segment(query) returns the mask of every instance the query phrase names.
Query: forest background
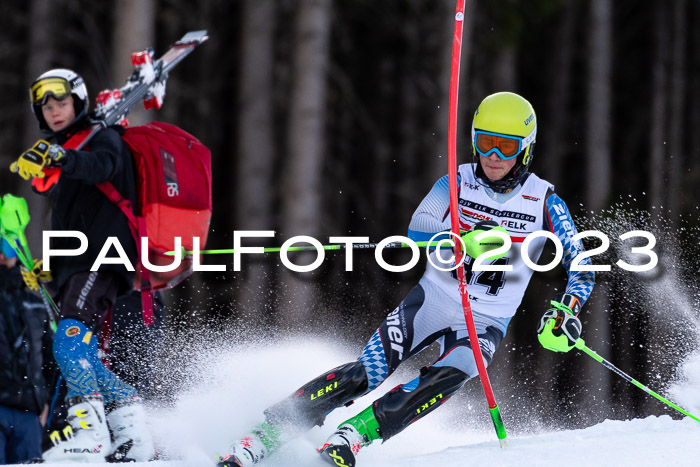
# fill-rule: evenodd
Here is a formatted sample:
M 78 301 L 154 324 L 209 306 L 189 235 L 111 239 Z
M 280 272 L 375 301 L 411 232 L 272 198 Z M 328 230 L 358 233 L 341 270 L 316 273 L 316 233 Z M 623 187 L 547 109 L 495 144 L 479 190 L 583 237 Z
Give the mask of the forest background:
M 214 212 L 208 248 L 232 248 L 233 230 L 275 230 L 275 238 L 260 243 L 275 247 L 293 235 L 310 235 L 323 241 L 341 235 L 368 236 L 373 241 L 405 233 L 413 210 L 440 176 L 447 172 L 447 106 L 455 3 L 451 0 L 206 0 L 195 2 L 180 0 L 29 0 L 4 3 L 0 24 L 0 192 L 26 196 L 33 216 L 28 233 L 33 252 L 40 252 L 42 229 L 48 229 L 48 206 L 7 166 L 41 135 L 28 103 L 28 86 L 43 70 L 67 66 L 85 77 L 92 100 L 100 89 L 121 87 L 130 73 L 129 53 L 153 46 L 157 56 L 188 30 L 207 29 L 211 38 L 170 74 L 163 110 L 131 113 L 132 125 L 155 119 L 177 124 L 212 148 Z M 458 154 L 462 163 L 471 161 L 470 124 L 477 103 L 490 93 L 506 90 L 522 94 L 534 105 L 538 120 L 538 139 L 532 171 L 552 182 L 575 216 L 579 229 L 601 230 L 611 238 L 611 249 L 593 261 L 613 265 L 610 273 L 598 273 L 596 288 L 582 315 L 587 345 L 659 392 L 681 376 L 680 362 L 700 346 L 697 291 L 700 161 L 700 3 L 694 0 L 501 0 L 469 0 L 466 7 L 460 88 Z M 328 253 L 321 269 L 304 275 L 285 270 L 277 255 L 246 259 L 243 272 L 232 272 L 231 257 L 207 257 L 206 263 L 229 265 L 226 273 L 199 273 L 168 293 L 169 328 L 176 336 L 216 329 L 235 339 L 262 331 L 269 337 L 313 333 L 360 347 L 421 276 L 424 262 L 407 273 L 389 273 L 378 266 L 371 251 L 357 251 L 354 271 L 345 272 L 345 253 Z M 556 355 L 539 347 L 534 328 L 553 295 L 564 288 L 566 274 L 558 268 L 536 275 L 489 372 L 505 418 L 577 426 L 615 418 L 667 413 L 667 408 L 580 354 Z M 618 235 L 634 229 L 650 230 L 658 239 L 659 266 L 651 274 L 628 273 L 613 264 L 631 249 Z M 390 251 L 387 261 L 405 264 L 407 252 Z M 467 397 L 483 398 L 476 381 L 466 388 Z M 424 363 L 436 355 L 432 348 Z

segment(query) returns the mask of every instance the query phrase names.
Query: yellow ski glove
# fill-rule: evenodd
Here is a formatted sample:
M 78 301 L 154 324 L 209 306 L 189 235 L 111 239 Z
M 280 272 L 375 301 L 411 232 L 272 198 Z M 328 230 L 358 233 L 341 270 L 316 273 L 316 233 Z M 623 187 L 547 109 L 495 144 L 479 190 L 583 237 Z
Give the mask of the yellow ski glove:
M 23 266 L 21 268 L 21 273 L 25 283 L 30 290 L 39 291 L 39 282 L 50 282 L 52 279 L 51 271 L 42 271 L 43 260 L 39 260 L 35 259 L 32 269 L 30 270 Z

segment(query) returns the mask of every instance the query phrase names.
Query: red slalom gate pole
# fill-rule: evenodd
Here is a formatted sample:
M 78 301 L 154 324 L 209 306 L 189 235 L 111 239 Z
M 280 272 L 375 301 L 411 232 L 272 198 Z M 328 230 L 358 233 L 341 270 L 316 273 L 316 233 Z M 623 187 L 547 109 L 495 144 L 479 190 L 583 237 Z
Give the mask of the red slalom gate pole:
M 451 230 L 456 239 L 460 235 L 460 225 L 458 205 L 457 164 L 456 146 L 457 136 L 457 117 L 459 82 L 462 42 L 465 0 L 458 0 L 456 9 L 451 68 L 449 104 L 448 137 L 448 171 L 450 204 Z M 462 265 L 463 253 L 459 242 L 455 242 L 454 254 L 457 266 L 457 276 L 459 283 L 459 288 L 470 342 L 480 379 L 499 441 L 502 448 L 507 446 L 507 434 L 496 402 L 483 359 L 474 322 L 466 284 L 464 269 Z

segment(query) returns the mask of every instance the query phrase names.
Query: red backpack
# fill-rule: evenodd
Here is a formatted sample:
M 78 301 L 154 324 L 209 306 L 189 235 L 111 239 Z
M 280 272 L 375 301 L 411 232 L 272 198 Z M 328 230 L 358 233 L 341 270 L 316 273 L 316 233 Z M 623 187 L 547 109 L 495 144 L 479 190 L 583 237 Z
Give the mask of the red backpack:
M 123 137 L 133 156 L 136 174 L 137 198 L 136 217 L 129 201 L 122 198 L 112 184 L 108 182 L 97 186 L 106 196 L 122 210 L 127 217 L 136 242 L 139 258 L 134 279 L 134 289 L 141 291 L 145 324 L 153 323 L 152 298 L 151 291 L 173 287 L 192 273 L 193 255 L 184 255 L 178 268 L 168 272 L 153 272 L 141 266 L 141 237 L 148 237 L 148 258 L 152 265 L 170 265 L 175 258 L 164 254 L 175 249 L 175 237 L 181 237 L 183 248 L 190 252 L 193 248 L 193 237 L 200 238 L 200 248 L 204 248 L 208 233 L 212 209 L 212 194 L 211 153 L 198 139 L 176 126 L 160 122 L 153 122 L 146 125 L 126 128 Z

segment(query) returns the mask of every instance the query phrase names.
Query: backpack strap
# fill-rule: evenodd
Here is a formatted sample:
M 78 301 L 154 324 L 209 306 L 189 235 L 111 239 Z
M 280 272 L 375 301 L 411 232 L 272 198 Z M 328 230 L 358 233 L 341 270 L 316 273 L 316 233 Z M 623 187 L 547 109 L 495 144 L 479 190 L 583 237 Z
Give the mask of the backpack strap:
M 98 123 L 89 126 L 69 136 L 67 141 L 61 146 L 65 149 L 88 150 L 89 146 L 89 142 L 84 144 L 86 140 L 88 141 L 103 127 Z M 52 189 L 59 180 L 61 173 L 60 167 L 44 167 L 43 170 L 45 177 L 41 178 L 33 178 L 32 185 L 35 191 L 39 193 L 45 193 Z
M 132 235 L 136 243 L 138 258 L 142 257 L 140 237 L 147 236 L 147 229 L 144 217 L 134 215 L 131 202 L 123 197 L 109 181 L 95 186 L 115 205 L 124 213 L 127 218 Z M 143 315 L 144 325 L 150 325 L 154 323 L 153 310 L 153 300 L 152 287 L 150 281 L 150 270 L 142 266 L 140 269 L 140 288 L 142 300 Z

